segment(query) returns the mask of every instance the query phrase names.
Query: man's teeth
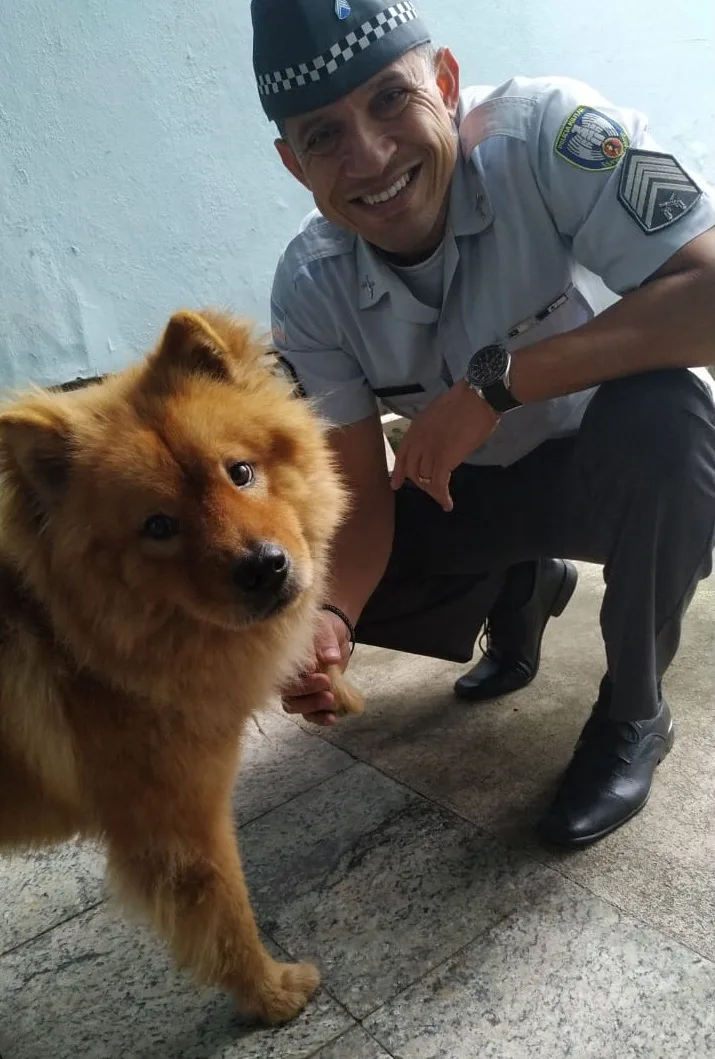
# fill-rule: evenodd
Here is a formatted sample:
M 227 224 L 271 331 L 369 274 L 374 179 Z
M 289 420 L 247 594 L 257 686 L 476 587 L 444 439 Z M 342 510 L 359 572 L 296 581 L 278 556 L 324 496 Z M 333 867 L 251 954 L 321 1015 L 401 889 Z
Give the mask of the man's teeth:
M 362 202 L 370 206 L 386 202 L 395 197 L 399 192 L 405 188 L 412 178 L 412 172 L 406 173 L 387 189 L 379 194 L 373 195 L 368 195 L 361 198 Z

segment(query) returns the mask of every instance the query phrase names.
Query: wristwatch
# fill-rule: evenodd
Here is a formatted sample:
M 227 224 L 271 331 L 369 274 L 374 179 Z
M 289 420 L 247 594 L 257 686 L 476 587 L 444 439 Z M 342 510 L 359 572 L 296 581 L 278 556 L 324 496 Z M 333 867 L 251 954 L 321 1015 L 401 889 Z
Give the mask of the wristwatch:
M 469 361 L 465 378 L 469 387 L 486 401 L 497 412 L 504 413 L 521 406 L 521 402 L 517 400 L 509 390 L 509 374 L 511 363 L 511 355 L 505 347 L 499 344 L 493 344 L 484 347 L 476 352 Z

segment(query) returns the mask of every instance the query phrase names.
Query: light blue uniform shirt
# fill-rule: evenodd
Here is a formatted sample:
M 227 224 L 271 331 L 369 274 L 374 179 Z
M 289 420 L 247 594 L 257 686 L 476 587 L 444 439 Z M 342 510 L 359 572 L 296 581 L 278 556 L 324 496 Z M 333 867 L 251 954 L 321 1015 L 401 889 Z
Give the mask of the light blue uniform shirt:
M 663 153 L 648 132 L 645 118 L 639 112 L 615 107 L 587 85 L 569 79 L 514 79 L 497 88 L 468 88 L 462 93 L 457 118 L 460 152 L 451 187 L 449 217 L 444 250 L 444 292 L 441 310 L 419 303 L 381 257 L 360 238 L 312 212 L 279 261 L 272 293 L 273 343 L 324 416 L 335 425 L 351 424 L 373 414 L 377 396 L 392 410 L 411 419 L 464 374 L 472 353 L 488 343 L 501 342 L 512 350 L 580 326 L 622 295 L 638 287 L 686 243 L 715 225 L 715 197 L 697 174 L 691 174 L 704 194 L 682 214 L 677 179 L 672 186 L 673 210 L 660 209 L 661 228 L 648 232 L 618 196 L 628 148 Z M 517 408 L 503 416 L 494 434 L 468 461 L 477 464 L 509 465 L 545 441 L 577 430 L 593 390 Z M 653 227 L 644 203 L 649 180 L 648 157 L 632 173 L 642 182 L 643 196 L 632 182 L 625 196 Z M 603 140 L 610 120 L 614 136 Z

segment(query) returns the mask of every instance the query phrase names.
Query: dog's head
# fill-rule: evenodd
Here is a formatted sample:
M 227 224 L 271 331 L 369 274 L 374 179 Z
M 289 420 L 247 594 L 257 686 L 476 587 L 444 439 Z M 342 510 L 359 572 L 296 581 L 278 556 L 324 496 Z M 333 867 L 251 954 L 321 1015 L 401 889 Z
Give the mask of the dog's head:
M 157 626 L 170 613 L 182 612 L 196 620 L 229 629 L 264 620 L 288 608 L 321 579 L 327 547 L 343 513 L 345 501 L 318 418 L 269 367 L 265 350 L 241 322 L 221 314 L 179 312 L 172 317 L 157 348 L 143 363 L 99 385 L 69 394 L 38 393 L 18 400 L 0 414 L 0 455 L 9 503 L 5 504 L 6 535 L 24 568 L 41 572 L 48 590 L 90 595 L 85 615 L 104 613 L 110 623 L 116 611 Z

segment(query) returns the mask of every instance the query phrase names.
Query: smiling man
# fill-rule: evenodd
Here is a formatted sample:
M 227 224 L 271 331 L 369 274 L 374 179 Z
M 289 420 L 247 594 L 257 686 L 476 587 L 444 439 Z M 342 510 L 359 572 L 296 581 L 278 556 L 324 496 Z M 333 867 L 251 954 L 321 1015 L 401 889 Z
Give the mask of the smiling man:
M 516 691 L 537 675 L 545 626 L 567 606 L 576 584 L 575 558 L 603 564 L 606 585 L 601 618 L 607 665 L 592 711 L 552 804 L 537 825 L 544 840 L 571 845 L 592 843 L 630 819 L 647 801 L 656 767 L 673 744 L 674 727 L 661 682 L 678 649 L 682 619 L 700 579 L 710 575 L 715 529 L 715 406 L 704 365 L 715 362 L 715 206 L 700 180 L 652 139 L 641 113 L 611 104 L 590 86 L 572 80 L 515 78 L 500 87 L 460 88 L 458 63 L 448 49 L 434 50 L 427 29 L 410 0 L 253 0 L 254 63 L 261 104 L 280 132 L 276 145 L 284 165 L 313 195 L 317 209 L 288 246 L 277 268 L 272 299 L 274 342 L 288 373 L 331 423 L 334 450 L 355 502 L 336 543 L 329 597 L 309 670 L 284 696 L 285 707 L 323 725 L 334 721 L 326 664 L 349 661 L 350 640 L 468 662 L 481 629 L 482 659 L 455 684 L 456 694 L 474 702 Z M 377 401 L 413 420 L 388 476 Z

